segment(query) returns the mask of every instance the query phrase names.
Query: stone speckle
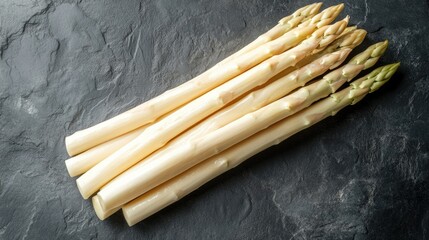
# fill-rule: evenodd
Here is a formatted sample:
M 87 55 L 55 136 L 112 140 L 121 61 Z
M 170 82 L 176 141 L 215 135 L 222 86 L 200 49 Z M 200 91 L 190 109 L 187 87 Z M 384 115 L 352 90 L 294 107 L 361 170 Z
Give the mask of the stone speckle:
M 183 199 L 132 228 L 128 228 L 120 213 L 103 222 L 98 220 L 89 201 L 82 200 L 73 179 L 68 176 L 64 162 L 67 157 L 64 145 L 65 136 L 111 117 L 188 80 L 236 50 L 275 24 L 277 20 L 310 1 L 226 1 L 166 1 L 131 1 L 19 0 L 0 1 L 0 239 L 288 239 L 429 239 L 429 113 L 427 105 L 429 98 L 429 26 L 429 5 L 425 0 L 406 1 L 402 0 L 386 1 L 359 0 L 346 3 L 345 14 L 351 15 L 351 22 L 367 29 L 369 33 L 361 49 L 377 41 L 388 39 L 391 45 L 379 64 L 401 61 L 402 65 L 397 75 L 378 92 L 319 124 L 254 157 L 244 164 L 212 181 Z M 340 1 L 325 1 L 325 7 Z

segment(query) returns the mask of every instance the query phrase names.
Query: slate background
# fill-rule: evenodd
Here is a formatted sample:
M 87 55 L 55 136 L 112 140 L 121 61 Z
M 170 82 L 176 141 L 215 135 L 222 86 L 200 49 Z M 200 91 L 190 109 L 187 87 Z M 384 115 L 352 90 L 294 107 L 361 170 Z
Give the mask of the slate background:
M 383 89 L 335 116 L 254 157 L 241 166 L 211 182 L 184 199 L 132 228 L 128 228 L 120 213 L 103 222 L 97 219 L 89 202 L 82 200 L 73 180 L 68 175 L 63 161 L 67 158 L 63 140 L 65 136 L 115 115 L 189 79 L 236 50 L 275 24 L 279 18 L 312 1 L 225 1 L 169 1 L 165 0 L 153 1 L 100 1 L 0 0 L 0 239 L 355 239 L 429 239 L 429 128 L 428 42 L 429 2 L 422 0 L 403 0 L 349 1 L 344 11 L 351 16 L 351 22 L 370 31 L 364 46 L 388 38 L 391 45 L 382 62 L 402 61 L 400 71 Z M 339 1 L 325 1 L 325 8 Z

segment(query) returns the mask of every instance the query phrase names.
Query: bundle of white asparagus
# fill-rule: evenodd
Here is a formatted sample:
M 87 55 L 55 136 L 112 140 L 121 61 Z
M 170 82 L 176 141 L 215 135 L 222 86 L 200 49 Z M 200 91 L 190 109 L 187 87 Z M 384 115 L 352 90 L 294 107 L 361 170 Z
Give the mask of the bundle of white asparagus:
M 193 79 L 111 119 L 84 130 L 79 131 L 66 138 L 66 146 L 71 158 L 65 161 L 71 177 L 81 175 L 77 180 L 77 185 L 84 199 L 91 197 L 96 214 L 102 221 L 121 208 L 127 222 L 131 226 L 180 199 L 215 177 L 236 166 L 257 153 L 334 114 L 348 105 L 354 104 L 371 92 L 375 91 L 390 79 L 399 66 L 399 63 L 383 66 L 354 81 L 359 73 L 374 66 L 387 48 L 387 41 L 376 43 L 343 64 L 354 48 L 361 44 L 367 32 L 354 26 L 347 27 L 349 18 L 332 23 L 343 9 L 343 4 L 330 7 L 319 13 L 321 3 L 315 3 L 299 9 L 291 15 L 281 19 L 277 25 L 240 50 Z M 352 80 L 349 86 L 337 92 L 343 85 Z

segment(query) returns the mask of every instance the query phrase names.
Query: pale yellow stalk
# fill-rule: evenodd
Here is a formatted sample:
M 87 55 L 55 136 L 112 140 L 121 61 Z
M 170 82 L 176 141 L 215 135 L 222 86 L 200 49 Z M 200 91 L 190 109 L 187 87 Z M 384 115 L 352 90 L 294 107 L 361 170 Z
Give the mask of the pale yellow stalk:
M 73 177 L 80 175 L 84 173 L 110 155 L 137 137 L 146 129 L 148 125 L 139 128 L 120 136 L 103 143 L 92 148 L 73 157 L 68 159 L 65 161 L 66 167 L 70 176 Z
M 97 216 L 100 220 L 104 220 L 115 213 L 116 212 L 120 209 L 121 209 L 120 207 L 116 208 L 106 211 L 102 208 L 99 201 L 98 196 L 94 196 L 92 199 L 92 202 L 94 210 Z
M 351 79 L 355 76 L 364 68 L 364 64 L 356 64 L 352 62 L 328 74 L 318 81 L 266 106 L 244 116 L 232 122 L 221 128 L 211 132 L 204 136 L 190 140 L 183 144 L 179 147 L 173 148 L 156 158 L 150 161 L 146 159 L 113 180 L 99 191 L 98 195 L 103 209 L 110 209 L 121 205 L 144 193 L 163 182 L 186 170 L 196 164 L 213 155 L 226 149 L 274 123 L 304 108 L 313 102 L 327 95 L 338 88 L 346 81 Z
M 342 50 L 326 55 L 318 59 L 304 67 L 291 73 L 287 76 L 281 78 L 260 89 L 253 92 L 231 105 L 217 112 L 213 115 L 209 117 L 199 124 L 188 130 L 177 138 L 168 143 L 164 148 L 145 159 L 145 161 L 151 161 L 151 159 L 155 159 L 166 152 L 168 153 L 168 150 L 178 146 L 188 140 L 199 136 L 203 136 L 210 132 L 220 128 L 250 112 L 254 111 L 284 96 L 293 90 L 304 85 L 308 82 L 316 77 L 321 75 L 330 69 L 341 64 L 348 55 L 351 50 L 349 49 L 342 49 Z M 119 149 L 119 145 L 113 149 Z M 123 142 L 124 146 L 127 143 Z
M 253 49 L 234 58 L 234 61 L 227 61 L 225 64 L 217 65 L 191 80 L 152 99 L 136 107 L 117 116 L 86 129 L 77 132 L 65 138 L 68 154 L 72 156 L 89 149 L 97 145 L 126 133 L 146 124 L 154 122 L 161 116 L 176 109 L 181 106 L 206 93 L 218 86 L 237 76 L 270 57 L 279 54 L 296 45 L 303 40 L 315 30 L 333 21 L 343 8 L 342 4 L 328 8 L 307 21 L 305 25 L 295 28 L 276 39 Z
M 400 64 L 393 64 L 377 69 L 365 77 L 351 83 L 351 86 L 318 102 L 303 110 L 275 124 L 217 155 L 208 159 L 185 172 L 155 188 L 143 195 L 121 207 L 124 215 L 129 227 L 148 217 L 185 196 L 212 179 L 233 168 L 252 156 L 266 149 L 283 141 L 298 132 L 311 126 L 329 116 L 333 115 L 343 108 L 360 100 L 367 94 L 377 89 L 390 79 Z
M 188 128 L 224 106 L 243 94 L 264 83 L 281 71 L 290 66 L 295 64 L 302 59 L 318 45 L 319 38 L 310 38 L 298 46 L 290 50 L 279 55 L 274 56 L 224 84 L 180 108 L 163 119 L 149 127 L 135 139 L 99 163 L 77 179 L 77 184 L 82 196 L 86 199 L 113 178 L 153 152 L 165 145 L 170 140 Z
M 274 79 L 279 78 L 270 90 L 265 90 L 264 96 L 267 96 L 267 98 L 260 96 L 252 102 L 248 99 L 242 100 L 227 109 L 235 109 L 235 111 L 228 115 L 217 113 L 216 116 L 209 117 L 211 119 L 217 118 L 217 123 L 206 123 L 209 121 L 203 121 L 207 124 L 198 127 L 200 130 L 194 130 L 195 127 L 181 135 L 172 142 L 176 143 L 184 140 L 188 137 L 193 136 L 203 128 L 205 133 L 224 125 L 238 118 L 252 110 L 252 111 L 273 101 L 285 95 L 297 87 L 302 86 L 308 81 L 321 74 L 327 70 L 332 69 L 341 64 L 343 60 L 347 57 L 349 50 L 347 46 L 353 47 L 358 46 L 355 44 L 343 44 L 345 47 L 335 47 L 335 49 L 340 49 L 344 50 L 332 55 L 327 54 L 320 57 L 298 72 L 292 74 L 300 74 L 302 79 L 297 82 L 291 82 L 291 79 L 287 80 L 287 73 L 283 72 L 274 77 Z M 147 127 L 142 127 L 101 144 L 74 157 L 66 160 L 66 165 L 70 175 L 75 176 L 82 174 L 119 149 L 137 137 Z M 323 37 L 318 30 L 313 36 Z M 350 42 L 349 38 L 342 38 L 344 43 Z M 257 96 L 262 94 L 255 92 L 251 96 Z M 354 33 L 351 37 L 360 36 Z M 337 40 L 335 45 L 342 44 Z M 343 31 L 350 31 L 350 28 L 347 28 Z M 284 84 L 281 84 L 282 81 L 288 81 Z M 299 66 L 305 59 L 298 63 Z M 246 108 L 242 104 L 249 106 Z M 276 92 L 272 94 L 271 90 Z M 228 110 L 222 110 L 223 113 Z M 336 27 L 334 24 L 331 28 Z M 341 32 L 341 29 L 336 30 Z M 322 29 L 326 30 L 327 27 Z M 327 37 L 332 40 L 328 35 Z M 334 49 L 329 46 L 328 48 Z M 289 72 L 293 70 L 292 68 Z M 170 142 L 168 147 L 170 147 Z

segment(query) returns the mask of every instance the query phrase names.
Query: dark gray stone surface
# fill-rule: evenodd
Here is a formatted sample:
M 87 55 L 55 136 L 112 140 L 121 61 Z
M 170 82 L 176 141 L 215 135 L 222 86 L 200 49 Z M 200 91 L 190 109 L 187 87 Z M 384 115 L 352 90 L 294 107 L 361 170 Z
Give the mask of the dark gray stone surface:
M 97 219 L 89 201 L 82 200 L 73 180 L 68 175 L 63 161 L 67 158 L 64 143 L 65 136 L 115 115 L 189 79 L 236 50 L 275 24 L 277 20 L 310 1 L 209 1 L 143 1 L 121 0 L 98 1 L 0 0 L 0 239 L 356 239 L 429 239 L 429 114 L 428 110 L 429 96 L 429 6 L 426 0 L 361 0 L 348 2 L 344 11 L 352 17 L 350 21 L 370 31 L 364 46 L 388 38 L 391 45 L 382 62 L 402 61 L 400 71 L 383 89 L 335 116 L 254 157 L 241 166 L 211 182 L 184 199 L 132 228 L 128 228 L 120 213 L 103 222 Z M 325 1 L 325 7 L 339 1 Z

